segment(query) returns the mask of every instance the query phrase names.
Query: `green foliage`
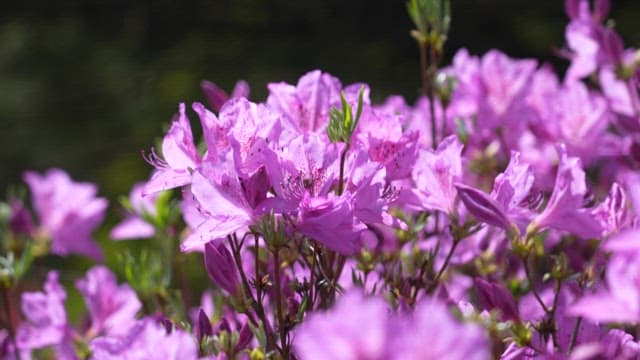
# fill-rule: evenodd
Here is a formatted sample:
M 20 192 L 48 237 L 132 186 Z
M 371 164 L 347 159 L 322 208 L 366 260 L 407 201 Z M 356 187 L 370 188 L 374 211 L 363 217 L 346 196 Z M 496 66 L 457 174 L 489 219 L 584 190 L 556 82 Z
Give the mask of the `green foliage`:
M 346 144 L 350 143 L 351 136 L 353 133 L 362 113 L 364 88 L 361 88 L 358 95 L 358 100 L 356 113 L 354 117 L 351 106 L 347 102 L 343 91 L 341 94 L 341 109 L 332 108 L 330 112 L 330 120 L 327 129 L 327 135 L 332 142 L 342 142 Z
M 420 43 L 430 43 L 435 45 L 441 51 L 445 39 L 449 31 L 451 20 L 451 13 L 450 0 L 409 0 L 407 3 L 407 11 L 417 29 L 412 32 L 412 36 Z

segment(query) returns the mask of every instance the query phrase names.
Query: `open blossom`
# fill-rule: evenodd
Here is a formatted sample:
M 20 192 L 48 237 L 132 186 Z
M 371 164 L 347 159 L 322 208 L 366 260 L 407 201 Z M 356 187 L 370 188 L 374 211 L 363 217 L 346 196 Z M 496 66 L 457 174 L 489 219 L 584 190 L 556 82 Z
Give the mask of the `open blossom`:
M 158 196 L 156 193 L 146 196 L 142 196 L 144 187 L 144 183 L 139 183 L 134 185 L 129 196 L 129 202 L 131 207 L 131 211 L 124 220 L 115 226 L 110 233 L 111 238 L 117 240 L 144 238 L 152 237 L 155 233 L 154 226 L 145 220 L 145 216 L 156 216 L 156 201 Z
M 611 238 L 605 245 L 605 249 L 612 250 L 614 254 L 607 265 L 607 270 L 605 274 L 607 289 L 600 289 L 592 294 L 587 294 L 576 303 L 571 309 L 571 313 L 599 322 L 611 322 L 640 323 L 640 247 L 639 242 L 640 234 L 637 228 L 623 232 Z
M 390 109 L 381 108 L 376 110 L 368 106 L 364 106 L 360 120 L 353 136 L 360 142 L 367 151 L 371 159 L 384 165 L 386 169 L 386 179 L 390 181 L 410 177 L 412 168 L 417 158 L 418 142 L 421 132 L 417 131 L 403 131 L 403 116 L 395 113 Z
M 567 156 L 565 146 L 559 146 L 560 159 L 554 189 L 544 211 L 535 218 L 532 224 L 539 228 L 551 228 L 562 231 L 567 231 L 583 238 L 598 237 L 603 233 L 604 229 L 601 223 L 597 221 L 592 210 L 584 207 L 585 197 L 587 192 L 585 175 L 580 158 Z
M 370 359 L 484 359 L 489 357 L 488 342 L 481 328 L 475 325 L 458 323 L 450 313 L 446 306 L 434 299 L 425 300 L 417 306 L 413 314 L 392 314 L 384 301 L 378 298 L 365 298 L 354 290 L 346 294 L 329 312 L 312 314 L 298 329 L 295 336 L 294 346 L 301 359 Z
M 198 209 L 204 220 L 181 244 L 181 251 L 202 250 L 205 244 L 212 240 L 224 238 L 228 235 L 246 228 L 253 223 L 254 215 L 254 209 L 248 199 L 235 170 L 230 163 L 222 163 L 210 167 L 206 167 L 195 172 L 192 179 L 191 192 L 197 203 Z
M 358 251 L 361 245 L 359 241 L 361 232 L 366 229 L 366 226 L 354 216 L 354 210 L 348 194 L 343 194 L 343 196 L 337 196 L 330 194 L 326 197 L 312 197 L 306 192 L 300 203 L 299 211 L 299 215 L 297 220 L 296 229 L 308 236 L 319 241 L 325 245 L 330 249 L 342 254 L 349 255 Z
M 522 232 L 534 214 L 521 204 L 529 194 L 534 182 L 534 177 L 529 165 L 520 162 L 520 153 L 512 151 L 510 163 L 505 171 L 496 177 L 492 193 L 488 194 L 469 186 L 461 184 L 456 185 L 460 198 L 469 212 L 480 220 L 490 225 L 497 226 L 509 231 L 514 223 Z
M 92 239 L 91 234 L 102 221 L 108 204 L 106 199 L 96 197 L 97 188 L 93 183 L 75 182 L 64 171 L 57 169 L 50 169 L 43 175 L 32 172 L 25 172 L 24 178 L 30 189 L 34 206 L 40 222 L 40 229 L 51 237 L 51 253 L 63 256 L 73 254 L 79 254 L 101 259 L 103 254 L 97 244 Z
M 186 115 L 185 104 L 181 103 L 179 107 L 179 112 L 173 119 L 170 129 L 164 137 L 162 144 L 162 159 L 154 151 L 147 161 L 156 167 L 156 171 L 143 189 L 143 196 L 149 194 L 178 187 L 191 183 L 191 172 L 199 167 L 201 159 L 195 144 L 189 120 Z
M 268 153 L 268 160 L 265 166 L 271 184 L 276 194 L 276 199 L 271 200 L 273 207 L 282 211 L 295 211 L 306 191 L 311 196 L 326 196 L 331 190 L 338 177 L 339 168 L 338 161 L 340 149 L 336 144 L 332 144 L 326 139 L 316 134 L 306 134 L 296 136 L 282 149 Z
M 526 90 L 531 76 L 536 68 L 536 61 L 531 59 L 519 60 L 510 58 L 505 54 L 497 50 L 491 50 L 482 57 L 480 64 L 480 76 L 482 80 L 486 98 L 479 109 L 480 113 L 487 112 L 487 116 L 495 116 L 499 118 L 503 116 L 507 116 L 511 110 L 518 106 L 523 94 Z M 516 119 L 502 119 L 511 121 Z
M 70 329 L 67 322 L 67 316 L 64 305 L 66 297 L 66 293 L 64 289 L 58 281 L 58 272 L 52 271 L 48 273 L 46 282 L 44 286 L 44 292 L 27 292 L 22 295 L 22 303 L 21 308 L 26 321 L 21 324 L 16 335 L 16 340 L 18 348 L 22 350 L 31 350 L 51 346 L 55 347 L 59 357 L 67 359 L 72 358 L 68 356 L 67 349 L 71 341 L 70 334 Z
M 229 116 L 233 124 L 230 128 L 227 137 L 233 152 L 233 158 L 238 174 L 242 177 L 249 177 L 265 165 L 265 155 L 269 149 L 276 147 L 282 131 L 282 127 L 279 114 L 272 111 L 264 105 L 250 102 L 243 98 L 239 98 L 230 101 L 225 105 L 220 115 L 221 120 L 224 121 L 224 115 Z
M 127 284 L 118 285 L 114 274 L 103 266 L 96 266 L 88 271 L 85 277 L 76 281 L 76 286 L 82 295 L 90 315 L 91 321 L 91 327 L 88 333 L 92 335 L 97 335 L 102 333 L 111 334 L 122 334 L 128 330 L 135 322 L 136 313 L 141 309 L 141 303 L 138 299 L 133 289 Z
M 590 8 L 590 0 L 565 0 L 565 9 L 570 19 L 570 21 L 566 28 L 565 35 L 568 46 L 570 50 L 571 65 L 568 70 L 566 77 L 568 81 L 576 80 L 587 76 L 595 71 L 598 65 L 602 64 L 609 60 L 606 49 L 608 48 L 604 34 L 606 28 L 601 24 L 608 14 L 610 7 L 610 0 L 599 0 L 595 1 L 593 11 Z
M 427 150 L 420 150 L 417 161 L 412 172 L 412 177 L 415 183 L 415 189 L 404 193 L 404 200 L 411 206 L 421 210 L 438 210 L 447 213 L 454 211 L 454 203 L 456 196 L 455 183 L 461 180 L 462 174 L 462 163 L 461 154 L 463 146 L 454 135 L 443 140 L 435 151 Z
M 397 318 L 392 322 L 389 332 L 390 336 L 388 354 L 387 359 L 440 359 L 481 360 L 489 357 L 489 343 L 481 327 L 474 324 L 464 324 L 456 321 L 446 306 L 440 301 L 433 299 L 425 299 L 422 303 L 418 304 L 413 314 L 407 315 Z M 459 339 L 464 339 L 463 343 Z
M 342 86 L 339 80 L 331 75 L 318 70 L 314 70 L 302 76 L 299 80 L 296 86 L 291 85 L 283 82 L 277 83 L 271 83 L 268 85 L 269 93 L 267 100 L 267 106 L 284 114 L 297 132 L 301 133 L 314 132 L 318 132 L 324 129 L 328 121 L 328 116 L 331 105 L 339 104 L 339 94 Z
M 343 296 L 340 300 L 329 312 L 312 314 L 296 331 L 294 345 L 297 353 L 301 359 L 324 359 L 347 360 L 370 359 L 383 359 L 385 354 L 387 337 L 388 337 L 387 329 L 390 315 L 387 307 L 383 300 L 377 298 L 367 299 L 356 292 L 351 292 Z
M 561 142 L 565 144 L 569 153 L 574 156 L 578 156 L 588 165 L 595 158 L 605 155 L 611 155 L 612 147 L 615 147 L 616 140 L 606 131 L 612 117 L 607 103 L 604 97 L 593 91 L 589 90 L 585 84 L 579 81 L 573 81 L 567 82 L 561 86 L 557 84 L 556 76 L 549 70 L 544 68 L 535 73 L 532 89 L 527 99 L 529 105 L 535 114 L 532 120 L 532 129 L 541 139 L 551 142 Z
M 109 336 L 99 337 L 91 341 L 90 346 L 92 353 L 92 359 L 99 360 L 114 360 L 118 359 L 133 360 L 139 359 L 162 360 L 191 360 L 198 359 L 198 351 L 195 338 L 180 329 L 174 329 L 168 334 L 166 327 L 151 318 L 140 319 L 124 336 Z

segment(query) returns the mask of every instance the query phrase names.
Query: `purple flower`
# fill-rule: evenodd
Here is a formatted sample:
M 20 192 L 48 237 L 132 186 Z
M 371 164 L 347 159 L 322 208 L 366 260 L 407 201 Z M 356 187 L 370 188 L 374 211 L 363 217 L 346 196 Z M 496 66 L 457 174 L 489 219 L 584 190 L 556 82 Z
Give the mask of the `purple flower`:
M 132 212 L 121 222 L 112 229 L 110 236 L 112 239 L 119 240 L 145 238 L 150 238 L 155 234 L 155 230 L 154 226 L 145 220 L 145 216 L 155 216 L 156 212 L 156 206 L 157 194 L 153 194 L 143 197 L 142 195 L 145 183 L 138 183 L 133 186 L 129 196 L 129 200 Z
M 638 245 L 639 230 L 628 230 L 611 238 L 605 245 L 605 249 L 615 251 L 607 266 L 605 275 L 607 288 L 599 290 L 592 294 L 587 294 L 575 303 L 570 310 L 571 314 L 599 322 L 617 322 L 636 323 L 640 322 L 640 245 Z
M 300 203 L 296 229 L 302 233 L 322 243 L 330 249 L 342 254 L 347 255 L 353 254 L 360 250 L 360 233 L 367 227 L 354 216 L 354 210 L 348 194 L 343 194 L 343 196 L 335 196 L 331 193 L 326 197 L 312 197 L 307 193 L 305 193 Z
M 441 302 L 435 299 L 426 299 L 417 305 L 415 313 L 395 318 L 388 331 L 390 338 L 386 356 L 381 359 L 406 359 L 413 360 L 426 359 L 479 360 L 489 358 L 490 348 L 486 337 L 481 327 L 474 324 L 462 324 L 455 320 L 446 306 Z
M 519 60 L 511 59 L 505 54 L 497 50 L 491 50 L 484 55 L 481 60 L 480 67 L 481 77 L 485 94 L 484 104 L 482 105 L 485 109 L 480 111 L 487 111 L 494 116 L 499 117 L 506 114 L 518 99 L 520 99 L 526 90 L 530 79 L 536 67 L 536 61 L 531 59 Z
M 189 334 L 179 329 L 175 329 L 168 334 L 163 325 L 151 318 L 146 318 L 138 321 L 124 336 L 106 336 L 96 338 L 90 342 L 90 348 L 92 352 L 92 359 L 99 360 L 124 359 L 128 360 L 141 359 L 176 360 L 187 360 L 198 359 L 198 350 L 196 340 Z
M 388 110 L 373 111 L 370 107 L 364 106 L 363 111 L 354 135 L 362 144 L 367 151 L 371 159 L 384 165 L 387 171 L 386 178 L 389 181 L 410 177 L 412 168 L 417 158 L 418 140 L 421 135 L 419 131 L 414 131 L 403 133 L 402 124 L 402 117 Z
M 607 135 L 605 131 L 609 123 L 611 116 L 605 99 L 601 96 L 588 90 L 584 82 L 574 81 L 565 84 L 556 90 L 553 96 L 549 98 L 545 106 L 548 113 L 542 114 L 541 125 L 551 141 L 564 142 L 572 155 L 580 156 L 583 161 L 588 162 L 596 156 L 601 155 L 607 143 L 602 140 Z
M 640 344 L 636 341 L 635 341 L 633 336 L 619 329 L 610 329 L 607 333 L 601 340 L 599 344 L 601 356 L 606 359 L 615 359 L 630 360 L 640 358 Z
M 233 124 L 229 130 L 227 138 L 233 151 L 233 158 L 238 174 L 243 177 L 251 176 L 265 164 L 265 155 L 268 150 L 277 146 L 282 131 L 282 127 L 279 114 L 268 109 L 265 105 L 252 103 L 243 98 L 239 98 L 227 102 L 221 111 L 220 122 Z M 224 118 L 231 117 L 230 121 Z
M 201 162 L 201 159 L 196 148 L 189 120 L 186 115 L 185 108 L 185 103 L 179 104 L 179 112 L 173 119 L 171 127 L 163 139 L 162 146 L 162 159 L 153 152 L 147 160 L 152 165 L 156 167 L 156 171 L 144 187 L 143 196 L 153 193 L 189 184 L 191 181 L 191 172 L 198 168 Z
M 345 167 L 348 179 L 345 188 L 352 196 L 352 202 L 354 209 L 354 215 L 361 221 L 369 225 L 377 224 L 394 225 L 398 225 L 388 212 L 389 203 L 395 198 L 396 192 L 388 188 L 387 175 L 386 168 L 376 162 L 371 161 L 363 149 L 352 149 L 346 163 Z
M 64 171 L 57 169 L 50 169 L 42 176 L 34 172 L 25 172 L 24 179 L 31 191 L 33 203 L 40 222 L 40 228 L 46 232 L 51 238 L 51 253 L 63 256 L 71 254 L 79 254 L 89 256 L 98 259 L 102 259 L 102 253 L 99 247 L 91 238 L 91 233 L 103 220 L 107 204 L 106 199 L 95 197 L 98 188 L 93 184 L 73 182 Z
M 489 357 L 489 348 L 487 340 L 481 328 L 475 325 L 458 323 L 443 304 L 433 299 L 422 301 L 416 308 L 413 314 L 391 314 L 385 302 L 378 298 L 365 298 L 359 293 L 352 291 L 343 296 L 329 312 L 311 314 L 295 333 L 294 347 L 300 359 L 442 359 L 484 359 Z
M 298 135 L 290 141 L 287 146 L 277 151 L 270 152 L 265 166 L 271 183 L 277 196 L 277 200 L 270 201 L 281 203 L 273 206 L 281 211 L 293 211 L 307 191 L 311 196 L 327 196 L 338 177 L 338 161 L 340 150 L 339 146 L 330 143 L 319 135 L 313 134 Z
M 613 183 L 607 198 L 592 211 L 596 217 L 603 226 L 605 230 L 605 234 L 608 235 L 616 233 L 627 225 L 629 220 L 629 212 L 627 201 L 627 196 L 622 186 L 617 183 Z
M 454 203 L 456 196 L 455 184 L 461 180 L 462 172 L 462 163 L 461 154 L 463 146 L 454 135 L 443 140 L 439 145 L 436 151 L 424 150 L 420 150 L 417 161 L 413 169 L 412 176 L 415 183 L 415 187 L 408 196 L 407 202 L 412 206 L 420 210 L 439 210 L 446 213 L 451 213 L 454 209 Z
M 606 29 L 601 24 L 608 14 L 610 7 L 609 0 L 599 0 L 595 2 L 595 6 L 593 14 L 590 9 L 588 0 L 565 0 L 565 9 L 571 20 L 566 28 L 565 36 L 570 51 L 571 65 L 567 71 L 566 78 L 570 82 L 587 76 L 595 71 L 599 65 L 605 64 L 611 60 L 612 48 L 611 39 L 605 35 Z
M 294 347 L 299 358 L 303 360 L 314 359 L 356 360 L 361 359 L 384 359 L 384 355 L 387 348 L 387 330 L 389 318 L 388 306 L 381 299 L 375 298 L 367 299 L 357 292 L 349 292 L 341 298 L 335 306 L 328 312 L 311 314 L 296 330 L 294 340 Z
M 224 153 L 229 147 L 228 133 L 235 121 L 235 112 L 233 106 L 223 108 L 218 117 L 212 112 L 205 108 L 203 104 L 196 102 L 192 104 L 192 108 L 198 115 L 202 124 L 204 141 L 207 147 L 207 151 L 203 158 L 206 161 L 216 162 L 219 155 Z
M 127 284 L 118 285 L 115 277 L 113 273 L 103 266 L 96 266 L 89 270 L 84 278 L 80 279 L 76 282 L 76 286 L 82 295 L 89 312 L 91 320 L 91 327 L 88 333 L 93 336 L 100 334 L 119 335 L 124 334 L 136 322 L 135 315 L 141 308 L 141 304 L 132 288 Z
M 201 249 L 207 243 L 212 240 L 223 238 L 236 231 L 244 229 L 253 222 L 253 209 L 247 199 L 234 168 L 230 164 L 223 163 L 210 167 L 206 167 L 194 173 L 191 188 L 191 192 L 198 203 L 198 208 L 205 220 L 181 244 L 181 251 L 189 251 Z
M 534 227 L 542 229 L 547 227 L 562 231 L 566 231 L 583 238 L 598 237 L 602 235 L 604 229 L 601 223 L 597 221 L 591 209 L 584 208 L 585 196 L 587 191 L 584 171 L 580 159 L 576 157 L 568 157 L 565 146 L 559 146 L 558 150 L 560 159 L 554 189 L 544 211 L 535 218 L 532 223 Z
M 66 297 L 66 293 L 63 287 L 58 283 L 58 272 L 52 271 L 48 273 L 46 282 L 44 286 L 44 292 L 26 292 L 22 294 L 22 302 L 21 306 L 25 321 L 19 326 L 16 337 L 17 347 L 22 350 L 29 350 L 42 348 L 51 346 L 55 346 L 59 356 L 66 353 L 65 349 L 71 341 L 70 334 L 70 329 L 67 322 L 67 317 L 64 305 Z
M 633 129 L 637 131 L 638 123 L 636 118 L 640 99 L 640 95 L 638 94 L 637 81 L 632 80 L 628 80 L 632 86 L 626 81 L 618 78 L 615 67 L 610 66 L 601 67 L 599 74 L 599 79 L 604 96 L 607 98 L 609 105 L 613 111 L 623 116 L 623 120 L 630 122 Z M 625 53 L 625 63 L 631 63 L 633 60 L 633 54 L 629 53 Z
M 339 80 L 331 75 L 318 70 L 314 70 L 303 75 L 295 86 L 282 82 L 268 84 L 269 94 L 266 105 L 284 115 L 298 133 L 318 132 L 325 128 L 328 121 L 328 116 L 331 106 L 339 103 L 339 96 L 342 85 Z

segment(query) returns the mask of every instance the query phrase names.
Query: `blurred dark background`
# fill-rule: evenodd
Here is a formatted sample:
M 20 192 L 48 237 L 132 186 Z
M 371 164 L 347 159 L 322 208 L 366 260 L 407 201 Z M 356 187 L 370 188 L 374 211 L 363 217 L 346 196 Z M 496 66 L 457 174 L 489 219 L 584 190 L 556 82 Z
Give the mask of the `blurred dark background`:
M 227 1 L 167 0 L 50 1 L 46 0 L 3 1 L 0 23 L 0 188 L 20 183 L 22 171 L 29 169 L 41 171 L 53 166 L 67 169 L 74 179 L 97 182 L 103 194 L 113 199 L 116 195 L 127 193 L 132 183 L 146 178 L 151 168 L 141 159 L 140 152 L 154 145 L 180 102 L 203 101 L 198 84 L 203 79 L 209 79 L 229 90 L 238 78 L 250 81 L 252 99 L 261 101 L 266 97 L 266 83 L 283 80 L 294 84 L 305 71 L 317 68 L 330 72 L 346 84 L 357 81 L 368 82 L 372 88 L 372 97 L 378 101 L 394 92 L 414 101 L 419 86 L 417 48 L 408 32 L 412 27 L 405 11 L 405 1 L 341 1 L 231 0 Z M 561 72 L 567 64 L 554 56 L 552 50 L 563 46 L 566 21 L 562 1 L 452 0 L 452 30 L 446 47 L 447 63 L 458 47 L 467 47 L 472 53 L 481 54 L 492 48 L 498 48 L 515 57 L 534 57 L 552 64 Z M 611 16 L 628 47 L 640 44 L 640 2 L 615 0 Z

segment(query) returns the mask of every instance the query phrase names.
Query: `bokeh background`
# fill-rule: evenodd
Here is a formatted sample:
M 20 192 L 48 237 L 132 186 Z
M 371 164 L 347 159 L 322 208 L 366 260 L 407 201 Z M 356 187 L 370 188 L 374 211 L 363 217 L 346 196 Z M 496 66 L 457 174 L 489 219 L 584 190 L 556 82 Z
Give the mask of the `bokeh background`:
M 249 80 L 253 100 L 264 100 L 268 82 L 285 80 L 294 84 L 303 72 L 318 68 L 329 72 L 346 82 L 364 81 L 371 85 L 373 99 L 380 100 L 392 93 L 402 94 L 410 100 L 415 99 L 419 85 L 417 48 L 409 34 L 411 24 L 405 12 L 405 1 L 335 0 L 313 1 L 261 0 L 206 1 L 202 0 L 23 0 L 3 2 L 0 22 L 0 188 L 20 183 L 22 172 L 27 169 L 44 170 L 53 166 L 67 169 L 74 179 L 98 182 L 103 195 L 111 197 L 128 192 L 131 183 L 147 178 L 150 169 L 140 156 L 141 150 L 148 150 L 161 135 L 180 101 L 203 101 L 198 82 L 207 78 L 230 90 L 237 78 Z M 459 47 L 467 47 L 472 53 L 481 54 L 492 48 L 499 48 L 513 56 L 539 58 L 562 71 L 566 63 L 554 55 L 553 49 L 563 47 L 565 18 L 562 1 L 452 0 L 452 28 L 446 48 L 447 62 Z M 627 45 L 640 44 L 640 1 L 614 0 L 612 16 Z M 194 125 L 197 117 L 191 112 Z

